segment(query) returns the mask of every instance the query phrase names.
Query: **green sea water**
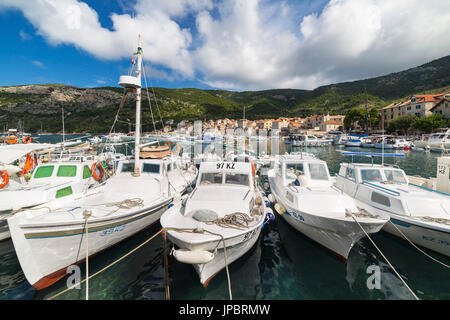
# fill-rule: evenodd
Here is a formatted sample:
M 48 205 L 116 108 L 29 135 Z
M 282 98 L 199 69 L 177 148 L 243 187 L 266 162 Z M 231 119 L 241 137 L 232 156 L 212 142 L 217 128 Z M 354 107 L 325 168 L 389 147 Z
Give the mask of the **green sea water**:
M 268 300 L 289 299 L 414 299 L 369 240 L 365 237 L 353 247 L 346 263 L 342 262 L 326 249 L 298 232 L 277 215 L 275 221 L 265 225 L 255 246 L 245 255 L 229 266 L 233 299 Z M 159 236 L 124 260 L 89 281 L 89 299 L 148 299 L 165 300 L 165 272 L 163 264 L 163 237 Z M 432 261 L 414 248 L 406 241 L 381 231 L 371 237 L 410 287 L 420 299 L 450 299 L 450 270 Z M 0 242 L 0 299 L 45 299 L 67 288 L 66 277 L 45 290 L 37 291 L 26 281 L 15 253 L 12 241 Z M 228 299 L 228 287 L 226 274 L 224 270 L 213 279 L 207 288 L 203 288 L 192 266 L 178 262 L 169 255 L 169 279 L 171 299 L 203 300 L 218 299 Z M 159 231 L 161 226 L 157 223 L 144 231 L 89 259 L 89 273 L 92 274 L 119 258 Z M 436 159 L 439 154 L 409 151 L 404 159 L 385 158 L 384 162 L 398 165 L 409 175 L 418 175 L 429 177 L 436 175 Z M 342 156 L 333 146 L 318 148 L 307 149 L 327 162 L 331 174 L 336 174 L 341 162 L 349 162 L 351 158 Z M 380 288 L 368 289 L 367 282 L 371 275 L 368 271 L 369 266 L 378 266 L 381 272 Z M 85 299 L 85 284 L 78 289 L 74 289 L 58 297 L 58 299 Z M 431 255 L 448 264 L 449 259 L 427 251 Z M 84 277 L 85 264 L 81 264 L 82 278 Z M 282 151 L 292 152 L 281 143 Z M 371 151 L 359 148 L 346 150 Z M 369 161 L 356 157 L 354 161 Z M 374 159 L 378 164 L 381 159 Z

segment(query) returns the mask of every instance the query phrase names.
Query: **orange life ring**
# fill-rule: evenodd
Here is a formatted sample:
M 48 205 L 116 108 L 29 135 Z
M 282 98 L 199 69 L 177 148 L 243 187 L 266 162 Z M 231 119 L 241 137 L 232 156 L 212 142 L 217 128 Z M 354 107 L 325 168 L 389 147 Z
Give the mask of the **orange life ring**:
M 1 177 L 0 189 L 1 189 L 6 186 L 9 182 L 9 177 L 7 171 L 0 171 L 0 179 Z
M 32 140 L 30 136 L 27 136 L 23 137 L 23 141 L 26 145 L 27 144 L 32 142 Z
M 94 162 L 91 167 L 91 169 L 92 175 L 95 180 L 99 181 L 103 178 L 104 174 L 104 170 L 101 164 Z M 99 170 L 99 175 L 97 175 L 96 170 L 97 167 Z
M 15 136 L 9 136 L 6 138 L 6 142 L 9 144 L 16 144 L 18 142 L 18 138 Z

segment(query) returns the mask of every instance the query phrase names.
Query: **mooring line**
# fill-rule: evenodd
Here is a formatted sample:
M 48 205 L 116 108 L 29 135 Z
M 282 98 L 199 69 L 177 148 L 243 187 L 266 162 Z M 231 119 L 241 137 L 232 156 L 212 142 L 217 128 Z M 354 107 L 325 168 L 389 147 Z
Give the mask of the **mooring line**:
M 51 300 L 68 291 L 79 285 L 92 278 L 116 264 L 136 251 L 159 235 L 164 229 L 161 229 L 155 234 L 151 237 L 135 248 L 120 258 L 93 274 L 81 281 L 62 291 L 54 295 L 47 299 L 47 300 Z
M 382 252 L 364 229 L 356 219 L 354 215 L 353 214 L 351 215 L 353 219 L 358 225 L 365 234 L 367 237 L 389 265 L 398 277 L 409 291 L 413 296 L 416 300 L 420 300 L 407 284 L 397 271 L 386 257 Z
M 409 243 L 419 251 L 429 258 L 442 265 L 447 268 L 450 268 L 450 265 L 448 265 L 434 258 L 425 252 L 417 246 L 409 239 L 406 236 L 390 219 L 389 221 L 397 230 Z

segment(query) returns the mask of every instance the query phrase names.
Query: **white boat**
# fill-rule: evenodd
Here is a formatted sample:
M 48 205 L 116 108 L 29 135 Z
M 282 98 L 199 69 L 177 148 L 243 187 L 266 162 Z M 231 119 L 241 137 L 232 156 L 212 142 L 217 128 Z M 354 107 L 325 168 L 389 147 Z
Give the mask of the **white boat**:
M 0 221 L 9 217 L 11 212 L 44 204 L 50 205 L 48 203 L 54 200 L 71 195 L 80 195 L 87 192 L 89 189 L 98 187 L 106 177 L 102 173 L 97 176 L 98 180 L 94 179 L 91 170 L 92 162 L 86 162 L 67 161 L 57 163 L 41 164 L 36 167 L 29 181 L 20 184 L 16 184 L 9 188 L 0 190 Z M 6 221 L 2 221 L 5 227 L 0 234 L 0 240 L 10 238 L 9 232 L 6 228 Z M 94 165 L 93 170 L 97 170 Z
M 450 196 L 408 183 L 408 179 L 403 170 L 397 167 L 358 163 L 342 163 L 336 179 L 336 186 L 345 193 L 353 197 L 358 206 L 374 215 L 384 213 L 388 214 L 392 223 L 385 224 L 384 230 L 398 237 L 404 238 L 395 228 L 399 228 L 412 242 L 450 257 Z
M 345 143 L 345 146 L 348 147 L 361 147 L 362 143 L 362 138 L 358 136 L 348 136 L 348 138 Z
M 361 147 L 366 148 L 374 148 L 375 146 L 374 140 L 376 139 L 370 138 L 364 138 L 362 139 L 361 140 Z
M 292 227 L 336 254 L 342 259 L 346 260 L 353 245 L 366 235 L 359 225 L 369 234 L 378 232 L 389 219 L 387 215 L 382 213 L 370 214 L 359 209 L 352 198 L 344 194 L 333 185 L 333 181 L 330 177 L 326 163 L 312 155 L 304 153 L 300 155 L 284 155 L 276 157 L 274 169 L 268 171 L 268 175 L 271 191 L 277 203 L 275 208 Z
M 329 145 L 334 141 L 331 139 L 321 139 L 314 135 L 300 134 L 289 134 L 289 138 L 285 140 L 285 143 L 291 144 L 293 146 L 308 146 L 315 147 Z
M 403 138 L 385 137 L 380 139 L 375 143 L 375 148 L 378 149 L 402 149 L 409 148 L 410 144 L 410 143 Z
M 211 279 L 225 267 L 225 258 L 228 265 L 244 255 L 255 243 L 258 238 L 267 214 L 271 211 L 261 192 L 257 187 L 250 163 L 232 162 L 203 162 L 200 166 L 199 176 L 194 191 L 180 203 L 166 211 L 161 218 L 161 226 L 167 228 L 168 238 L 179 248 L 172 253 L 178 261 L 193 265 L 200 278 L 200 282 L 206 287 Z M 196 232 L 179 232 L 188 230 Z
M 95 136 L 92 138 L 87 139 L 92 143 L 95 144 L 99 144 L 102 140 L 99 136 Z
M 442 149 L 449 150 L 450 148 L 450 128 L 445 132 L 435 133 L 428 135 L 422 135 L 421 140 L 414 140 L 413 143 L 416 148 L 427 149 L 441 153 Z
M 140 75 L 142 56 L 140 36 L 137 52 L 137 77 L 121 75 L 119 84 L 130 90 L 136 89 L 136 121 L 135 160 L 121 160 L 115 175 L 107 180 L 103 186 L 94 192 L 68 196 L 56 199 L 52 203 L 17 213 L 8 219 L 11 236 L 19 262 L 28 282 L 37 289 L 43 289 L 65 276 L 69 266 L 81 263 L 84 259 L 110 247 L 157 222 L 170 203 L 179 198 L 194 180 L 196 175 L 195 171 L 186 170 L 178 156 L 171 156 L 160 159 L 139 159 L 141 145 L 140 135 L 141 87 Z M 89 246 L 87 251 L 87 241 Z
M 336 145 L 345 145 L 345 144 L 349 138 L 350 137 L 344 134 L 339 134 L 337 135 L 336 135 L 333 141 L 333 144 Z

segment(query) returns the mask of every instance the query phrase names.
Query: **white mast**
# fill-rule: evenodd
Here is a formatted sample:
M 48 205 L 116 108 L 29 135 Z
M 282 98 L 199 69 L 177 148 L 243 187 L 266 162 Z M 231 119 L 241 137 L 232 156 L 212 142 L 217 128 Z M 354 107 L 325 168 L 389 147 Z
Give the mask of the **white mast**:
M 140 86 L 136 88 L 136 115 L 135 138 L 135 159 L 134 176 L 136 177 L 140 176 L 140 142 L 141 120 L 141 88 Z M 139 85 L 141 82 L 141 74 L 142 52 L 142 38 L 139 33 L 138 39 L 137 60 L 137 67 L 136 72 Z

